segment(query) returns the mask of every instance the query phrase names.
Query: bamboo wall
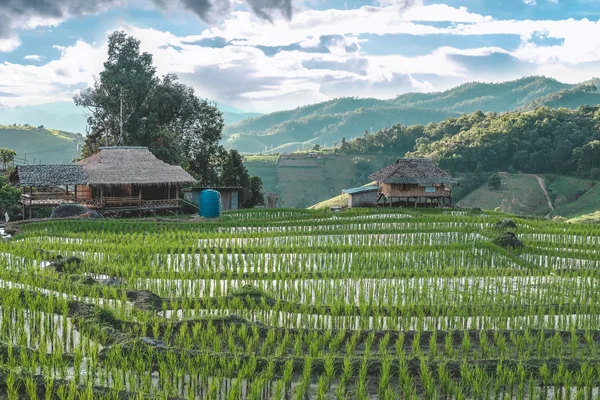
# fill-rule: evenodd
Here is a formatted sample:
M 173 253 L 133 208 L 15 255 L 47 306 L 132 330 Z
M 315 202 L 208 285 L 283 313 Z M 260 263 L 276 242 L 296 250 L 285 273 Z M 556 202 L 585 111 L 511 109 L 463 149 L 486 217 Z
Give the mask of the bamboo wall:
M 442 197 L 446 195 L 445 186 L 443 185 L 435 187 L 437 191 L 433 192 L 426 192 L 426 188 L 424 186 L 412 185 L 390 184 L 384 184 L 380 184 L 381 192 L 387 197 Z
M 78 185 L 76 186 L 77 190 L 77 198 L 80 199 L 87 200 L 91 200 L 93 197 L 92 189 L 89 186 L 85 185 Z

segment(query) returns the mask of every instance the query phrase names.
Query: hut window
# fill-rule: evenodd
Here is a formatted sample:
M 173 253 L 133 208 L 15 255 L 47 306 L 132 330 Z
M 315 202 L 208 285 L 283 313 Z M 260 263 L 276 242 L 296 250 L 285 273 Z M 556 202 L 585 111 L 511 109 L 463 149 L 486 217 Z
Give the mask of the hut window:
M 434 193 L 436 192 L 436 188 L 432 186 L 430 187 L 425 187 L 425 192 L 428 193 Z

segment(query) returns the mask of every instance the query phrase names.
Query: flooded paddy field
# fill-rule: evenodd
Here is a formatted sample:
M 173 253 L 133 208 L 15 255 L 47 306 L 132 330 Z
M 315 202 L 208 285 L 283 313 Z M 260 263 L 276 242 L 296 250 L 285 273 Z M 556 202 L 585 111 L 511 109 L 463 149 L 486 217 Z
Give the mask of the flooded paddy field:
M 504 249 L 494 240 L 505 233 L 496 224 L 506 217 L 500 214 L 442 210 L 415 211 L 378 209 L 333 213 L 303 210 L 258 210 L 227 212 L 219 220 L 71 220 L 24 224 L 13 238 L 0 242 L 0 398 L 21 399 L 123 399 L 128 398 L 253 400 L 258 399 L 597 399 L 600 377 L 600 227 L 515 218 L 513 231 L 524 246 Z

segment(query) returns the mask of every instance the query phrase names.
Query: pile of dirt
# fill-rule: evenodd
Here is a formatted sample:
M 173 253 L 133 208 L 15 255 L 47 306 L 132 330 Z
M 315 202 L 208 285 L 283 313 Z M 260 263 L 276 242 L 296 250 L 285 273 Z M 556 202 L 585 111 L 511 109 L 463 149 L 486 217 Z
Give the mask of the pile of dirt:
M 517 237 L 513 232 L 506 232 L 494 240 L 494 244 L 507 249 L 511 249 L 522 248 L 523 244 Z
M 87 331 L 100 337 L 102 345 L 107 346 L 128 340 L 130 337 L 121 331 L 121 321 L 116 318 L 111 311 L 105 309 L 91 304 L 73 300 L 68 300 L 68 316 L 72 318 L 76 328 L 83 333 Z
M 53 218 L 63 218 L 78 217 L 99 219 L 104 217 L 98 212 L 87 208 L 77 204 L 61 204 L 53 210 L 50 217 Z
M 77 284 L 84 285 L 88 286 L 97 284 L 98 283 L 95 279 L 90 276 L 86 275 L 82 275 L 84 276 L 78 277 L 78 279 L 76 281 Z
M 517 228 L 517 224 L 512 220 L 507 218 L 508 219 L 503 219 L 502 221 L 497 223 L 497 225 L 496 225 L 498 229 L 515 229 Z
M 129 301 L 133 303 L 135 307 L 145 310 L 157 311 L 163 308 L 162 307 L 163 299 L 159 296 L 151 292 L 147 291 L 127 291 L 126 295 Z
M 239 289 L 232 291 L 226 298 L 239 298 L 243 300 L 250 298 L 255 302 L 259 303 L 264 300 L 266 304 L 273 305 L 276 303 L 276 299 L 273 296 L 257 287 L 250 285 L 244 285 Z
M 106 278 L 97 279 L 96 282 L 101 285 L 114 287 L 118 287 L 123 285 L 125 283 L 120 279 L 110 277 Z
M 56 272 L 63 273 L 72 273 L 77 271 L 81 268 L 79 268 L 84 261 L 78 257 L 73 256 L 65 257 L 58 255 L 55 259 L 51 261 L 48 267 L 53 268 Z

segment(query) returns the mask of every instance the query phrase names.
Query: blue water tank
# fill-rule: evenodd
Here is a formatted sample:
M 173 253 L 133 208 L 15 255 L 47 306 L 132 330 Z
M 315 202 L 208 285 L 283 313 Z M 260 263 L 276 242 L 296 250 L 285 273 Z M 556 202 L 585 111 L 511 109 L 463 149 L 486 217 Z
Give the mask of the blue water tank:
M 199 216 L 207 218 L 214 218 L 220 216 L 221 208 L 221 203 L 220 194 L 218 191 L 210 189 L 205 189 L 200 193 L 199 208 Z

